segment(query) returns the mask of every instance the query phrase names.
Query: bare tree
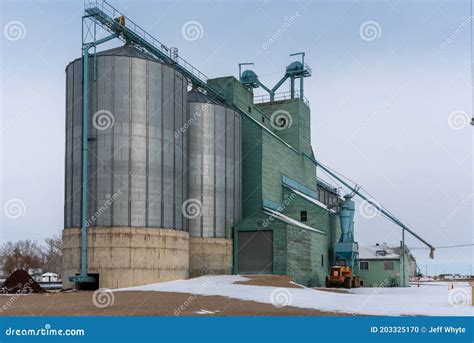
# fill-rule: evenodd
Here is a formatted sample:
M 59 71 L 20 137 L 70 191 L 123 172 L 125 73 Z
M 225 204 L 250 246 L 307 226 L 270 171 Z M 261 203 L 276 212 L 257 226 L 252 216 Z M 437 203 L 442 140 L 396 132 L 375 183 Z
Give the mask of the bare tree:
M 4 276 L 8 277 L 10 275 L 16 270 L 21 269 L 27 270 L 31 268 L 33 269 L 40 268 L 42 264 L 42 252 L 40 247 L 33 241 L 28 239 L 15 242 L 16 243 L 9 242 L 5 243 L 0 249 L 0 262 Z
M 42 252 L 43 264 L 42 268 L 44 272 L 48 271 L 49 272 L 53 272 L 59 274 L 61 273 L 62 244 L 61 237 L 53 236 L 54 237 L 44 239 L 46 245 Z

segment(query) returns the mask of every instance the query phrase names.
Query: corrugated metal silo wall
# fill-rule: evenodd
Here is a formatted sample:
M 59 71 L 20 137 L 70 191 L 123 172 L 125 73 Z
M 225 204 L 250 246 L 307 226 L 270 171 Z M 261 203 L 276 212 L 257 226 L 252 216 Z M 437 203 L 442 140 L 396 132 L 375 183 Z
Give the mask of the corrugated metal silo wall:
M 238 113 L 229 108 L 216 104 L 197 102 L 189 102 L 188 113 L 188 119 L 189 127 L 187 131 L 189 141 L 188 150 L 188 199 L 196 199 L 202 203 L 202 215 L 188 220 L 190 236 L 201 237 L 230 238 L 231 226 L 241 218 L 241 117 Z
M 173 228 L 185 230 L 187 225 L 181 211 L 182 201 L 187 198 L 186 180 L 186 136 L 175 138 L 173 132 L 183 126 L 186 118 L 187 92 L 187 81 L 182 75 L 171 68 L 154 61 L 134 57 L 97 55 L 97 78 L 94 82 L 93 64 L 91 60 L 89 77 L 91 81 L 90 100 L 89 181 L 88 214 L 90 226 L 128 226 Z M 66 70 L 67 79 L 66 102 L 65 227 L 81 227 L 81 206 L 82 154 L 81 149 L 82 127 L 82 62 L 80 59 L 69 64 Z M 109 111 L 113 117 L 114 125 L 102 130 L 100 124 L 94 125 L 92 118 L 99 111 Z

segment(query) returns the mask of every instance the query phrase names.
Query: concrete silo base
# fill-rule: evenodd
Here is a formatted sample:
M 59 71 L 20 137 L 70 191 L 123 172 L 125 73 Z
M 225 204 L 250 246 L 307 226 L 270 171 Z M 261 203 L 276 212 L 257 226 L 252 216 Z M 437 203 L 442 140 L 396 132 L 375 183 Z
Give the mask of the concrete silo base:
M 88 250 L 87 257 L 89 274 L 99 274 L 99 288 L 119 288 L 187 278 L 189 267 L 189 237 L 187 232 L 171 229 L 132 227 L 94 227 L 88 229 Z M 81 230 L 77 228 L 68 228 L 63 230 L 63 246 L 62 267 L 63 288 L 73 288 L 74 284 L 68 281 L 68 277 L 79 273 L 80 269 Z
M 189 271 L 190 277 L 195 277 L 208 274 L 232 274 L 232 239 L 199 237 L 189 237 Z

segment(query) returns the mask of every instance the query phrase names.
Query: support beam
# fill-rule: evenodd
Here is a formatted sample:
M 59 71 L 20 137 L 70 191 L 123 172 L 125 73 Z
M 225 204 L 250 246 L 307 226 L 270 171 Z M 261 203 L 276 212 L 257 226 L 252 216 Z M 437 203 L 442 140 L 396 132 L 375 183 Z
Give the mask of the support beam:
M 269 95 L 271 100 L 273 100 L 274 96 L 274 92 L 271 91 L 273 90 L 271 90 L 258 80 L 257 79 L 257 84 L 266 91 Z
M 275 100 L 274 99 L 274 95 L 275 93 L 278 89 L 286 80 L 286 79 L 290 76 L 286 75 L 272 88 L 271 93 L 271 101 Z

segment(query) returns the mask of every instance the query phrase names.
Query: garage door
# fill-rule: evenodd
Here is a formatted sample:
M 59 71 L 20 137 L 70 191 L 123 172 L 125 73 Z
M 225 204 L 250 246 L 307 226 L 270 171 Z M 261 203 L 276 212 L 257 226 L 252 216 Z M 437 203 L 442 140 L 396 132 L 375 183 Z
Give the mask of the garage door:
M 238 232 L 238 273 L 272 273 L 273 247 L 273 231 L 244 231 L 242 232 Z

